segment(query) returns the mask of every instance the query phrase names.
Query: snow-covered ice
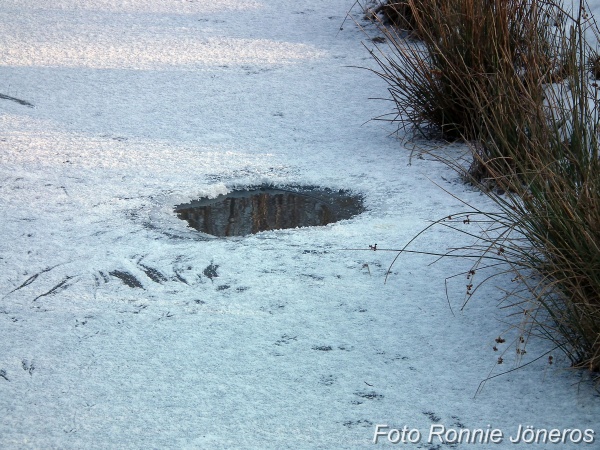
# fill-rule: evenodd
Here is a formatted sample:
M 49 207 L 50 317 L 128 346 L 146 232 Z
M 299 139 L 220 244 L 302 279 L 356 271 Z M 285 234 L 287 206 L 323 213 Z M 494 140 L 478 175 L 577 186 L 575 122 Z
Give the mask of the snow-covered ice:
M 452 278 L 449 290 L 454 316 L 445 297 L 444 278 L 470 268 L 468 262 L 417 255 L 401 255 L 384 285 L 385 274 L 395 254 L 346 249 L 399 248 L 432 220 L 466 209 L 443 188 L 482 208 L 491 207 L 484 196 L 464 186 L 452 172 L 435 162 L 410 158 L 388 125 L 367 121 L 388 111 L 389 104 L 368 99 L 385 96 L 385 86 L 372 73 L 351 66 L 371 67 L 373 63 L 360 41 L 367 38 L 350 20 L 339 30 L 352 1 L 200 0 L 47 0 L 43 2 L 4 0 L 0 6 L 0 94 L 0 134 L 0 447 L 5 448 L 371 448 L 376 423 L 427 430 L 435 423 L 455 428 L 500 428 L 508 435 L 523 427 L 599 429 L 599 394 L 556 353 L 554 366 L 544 359 L 493 380 L 474 398 L 481 379 L 515 366 L 512 352 L 500 368 L 493 346 L 506 327 L 494 284 L 510 285 L 509 276 L 485 286 L 461 313 L 465 277 Z M 172 206 L 205 196 L 217 196 L 237 187 L 264 185 L 316 185 L 363 194 L 367 213 L 325 227 L 267 232 L 247 237 L 224 239 L 200 235 L 176 217 Z M 414 248 L 436 252 L 471 241 L 440 227 L 416 242 Z M 532 342 L 523 363 L 547 351 L 549 343 Z M 413 448 L 442 448 L 424 439 Z M 496 448 L 524 448 L 506 441 Z M 455 448 L 487 447 L 463 444 Z

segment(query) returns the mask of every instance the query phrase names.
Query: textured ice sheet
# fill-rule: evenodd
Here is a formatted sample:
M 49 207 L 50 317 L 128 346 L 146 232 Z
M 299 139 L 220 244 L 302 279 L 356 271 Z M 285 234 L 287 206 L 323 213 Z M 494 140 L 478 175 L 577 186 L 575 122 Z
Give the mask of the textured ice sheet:
M 385 95 L 385 87 L 370 72 L 349 67 L 373 64 L 359 41 L 366 37 L 349 21 L 339 30 L 351 2 L 207 1 L 47 1 L 40 3 L 5 0 L 0 7 L 0 93 L 32 103 L 34 108 L 0 98 L 0 400 L 0 443 L 3 448 L 369 448 L 376 423 L 427 429 L 433 423 L 474 428 L 491 425 L 512 434 L 519 424 L 559 428 L 596 427 L 599 410 L 597 395 L 559 360 L 552 368 L 542 361 L 488 382 L 483 392 L 473 399 L 481 379 L 499 370 L 493 340 L 504 331 L 505 312 L 497 308 L 495 285 L 511 287 L 510 277 L 498 278 L 459 312 L 466 282 L 464 276 L 450 280 L 451 314 L 444 291 L 444 278 L 468 269 L 469 263 L 445 259 L 430 267 L 433 257 L 405 254 L 395 263 L 387 283 L 382 283 L 395 253 L 368 251 L 368 245 L 397 249 L 431 221 L 466 208 L 432 182 L 480 207 L 489 207 L 484 197 L 462 185 L 451 172 L 428 160 L 412 160 L 386 127 L 366 120 L 386 112 L 388 104 L 367 100 Z M 172 206 L 205 196 L 216 196 L 242 186 L 304 184 L 352 190 L 365 196 L 366 213 L 325 227 L 266 232 L 244 238 L 220 239 L 198 234 L 175 216 Z M 446 229 L 437 229 L 415 244 L 419 249 L 436 252 L 471 241 Z M 532 342 L 527 358 L 543 353 L 548 345 Z M 514 358 L 507 353 L 505 367 L 513 368 Z

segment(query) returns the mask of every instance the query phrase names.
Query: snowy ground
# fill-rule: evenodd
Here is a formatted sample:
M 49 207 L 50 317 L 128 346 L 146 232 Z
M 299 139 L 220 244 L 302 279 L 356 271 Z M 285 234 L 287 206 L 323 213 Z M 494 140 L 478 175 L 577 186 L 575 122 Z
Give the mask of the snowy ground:
M 481 379 L 515 365 L 511 351 L 500 368 L 492 348 L 505 327 L 492 284 L 480 292 L 460 314 L 466 279 L 458 276 L 449 286 L 455 317 L 449 309 L 444 291 L 444 278 L 469 268 L 468 263 L 447 259 L 429 267 L 432 257 L 402 255 L 385 285 L 384 278 L 393 253 L 341 250 L 377 243 L 380 248 L 399 248 L 431 220 L 465 209 L 433 182 L 484 208 L 487 200 L 458 182 L 455 175 L 431 161 L 419 160 L 408 166 L 408 154 L 385 126 L 366 120 L 386 112 L 389 105 L 367 99 L 386 95 L 383 84 L 367 71 L 347 67 L 372 65 L 360 41 L 366 37 L 349 21 L 339 30 L 351 0 L 281 2 L 274 0 L 88 0 L 3 0 L 0 6 L 0 95 L 0 130 L 0 448 L 370 448 L 376 424 L 420 429 L 424 438 L 410 448 L 452 448 L 425 440 L 431 423 L 451 428 L 500 428 L 508 438 L 492 448 L 526 448 L 507 441 L 520 424 L 544 428 L 599 429 L 599 396 L 554 353 L 556 364 L 549 366 L 546 359 L 491 381 L 474 397 Z M 221 239 L 199 235 L 174 216 L 173 205 L 262 182 L 278 185 L 308 184 L 350 189 L 365 196 L 366 214 L 325 227 L 267 232 L 244 238 Z M 437 252 L 469 241 L 441 228 L 418 241 L 415 248 Z M 144 287 L 129 287 L 112 273 L 129 272 Z M 546 351 L 548 343 L 531 343 L 525 362 Z M 487 448 L 464 444 L 453 448 Z M 572 448 L 598 448 L 597 443 Z

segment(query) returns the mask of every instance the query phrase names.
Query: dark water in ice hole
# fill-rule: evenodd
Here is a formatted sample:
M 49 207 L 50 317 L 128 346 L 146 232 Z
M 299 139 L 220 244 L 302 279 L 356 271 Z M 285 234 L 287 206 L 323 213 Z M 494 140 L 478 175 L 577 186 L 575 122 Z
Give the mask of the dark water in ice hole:
M 213 199 L 203 198 L 186 204 L 176 205 L 175 211 L 180 219 L 187 221 L 191 227 L 199 231 L 216 236 L 243 236 L 269 230 L 314 226 L 321 226 L 341 220 L 348 219 L 364 211 L 362 197 L 341 190 L 335 191 L 326 188 L 310 187 L 274 188 L 265 186 L 246 190 L 237 190 Z

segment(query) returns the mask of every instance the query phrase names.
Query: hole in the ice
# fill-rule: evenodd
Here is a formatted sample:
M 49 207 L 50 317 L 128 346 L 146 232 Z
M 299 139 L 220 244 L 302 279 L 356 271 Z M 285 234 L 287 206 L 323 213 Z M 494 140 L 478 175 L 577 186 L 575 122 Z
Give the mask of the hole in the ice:
M 269 230 L 325 225 L 352 217 L 364 211 L 362 197 L 342 190 L 335 191 L 326 188 L 306 187 L 275 188 L 269 185 L 245 190 L 237 190 L 213 199 L 203 198 L 186 204 L 176 205 L 175 211 L 180 219 L 187 221 L 191 227 L 199 231 L 216 236 L 243 236 Z

